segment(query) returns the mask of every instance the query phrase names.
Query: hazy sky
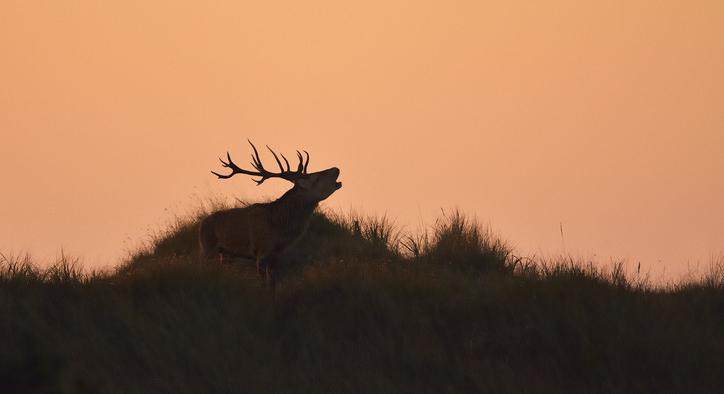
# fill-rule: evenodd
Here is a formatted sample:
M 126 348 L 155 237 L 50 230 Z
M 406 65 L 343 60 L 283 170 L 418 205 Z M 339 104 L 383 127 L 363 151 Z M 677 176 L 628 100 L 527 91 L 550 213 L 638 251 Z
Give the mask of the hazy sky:
M 441 210 L 457 207 L 487 223 L 523 253 L 570 253 L 608 263 L 612 257 L 638 261 L 655 273 L 678 273 L 724 251 L 724 1 L 705 1 L 341 1 L 58 1 L 2 0 L 0 12 L 0 252 L 31 252 L 40 258 L 52 258 L 62 248 L 93 266 L 111 265 L 126 250 L 177 213 L 194 206 L 194 198 L 214 193 L 251 199 L 276 196 L 288 185 L 275 180 L 257 188 L 249 179 L 216 180 L 208 171 L 219 168 L 216 158 L 229 149 L 241 165 L 248 159 L 247 138 L 289 152 L 302 147 L 312 154 L 310 169 L 340 166 L 344 185 L 325 206 L 388 215 L 410 231 L 431 223 Z

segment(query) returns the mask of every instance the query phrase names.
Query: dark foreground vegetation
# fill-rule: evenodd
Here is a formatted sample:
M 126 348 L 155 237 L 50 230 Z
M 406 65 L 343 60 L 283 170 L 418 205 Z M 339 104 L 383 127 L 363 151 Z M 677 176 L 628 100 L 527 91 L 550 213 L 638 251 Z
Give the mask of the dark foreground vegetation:
M 428 235 L 415 238 L 400 237 L 385 219 L 364 219 L 317 214 L 308 234 L 287 257 L 280 285 L 274 294 L 262 287 L 250 263 L 222 266 L 197 261 L 196 219 L 182 220 L 112 272 L 86 273 L 66 257 L 48 269 L 37 269 L 27 258 L 3 256 L 0 265 L 0 393 L 442 393 L 475 392 L 506 393 L 586 392 L 597 393 L 724 392 L 724 265 L 715 265 L 705 278 L 663 288 L 652 286 L 634 274 L 625 275 L 620 264 L 603 270 L 562 258 L 558 261 L 531 261 L 515 257 L 502 241 L 455 212 L 442 219 Z

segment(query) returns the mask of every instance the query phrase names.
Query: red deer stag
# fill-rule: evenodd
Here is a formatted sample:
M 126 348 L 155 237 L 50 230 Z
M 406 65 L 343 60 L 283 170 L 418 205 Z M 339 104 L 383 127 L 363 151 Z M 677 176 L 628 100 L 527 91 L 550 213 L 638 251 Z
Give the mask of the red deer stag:
M 256 261 L 258 273 L 266 278 L 267 284 L 273 288 L 275 284 L 277 263 L 278 256 L 292 245 L 307 229 L 313 212 L 320 202 L 328 197 L 341 187 L 342 183 L 337 181 L 340 171 L 335 167 L 308 174 L 309 155 L 305 150 L 306 158 L 297 150 L 299 162 L 297 169 L 293 171 L 286 157 L 281 154 L 285 167 L 277 154 L 267 146 L 279 166 L 280 172 L 270 172 L 263 167 L 257 148 L 249 141 L 253 151 L 251 164 L 256 171 L 245 170 L 237 166 L 227 151 L 227 160 L 220 159 L 223 167 L 231 169 L 231 173 L 225 175 L 211 171 L 220 179 L 228 179 L 237 174 L 261 177 L 253 180 L 258 185 L 271 178 L 280 178 L 291 182 L 295 185 L 275 201 L 219 211 L 212 214 L 200 222 L 199 235 L 202 256 L 209 259 L 219 256 L 220 262 L 233 257 L 244 258 Z

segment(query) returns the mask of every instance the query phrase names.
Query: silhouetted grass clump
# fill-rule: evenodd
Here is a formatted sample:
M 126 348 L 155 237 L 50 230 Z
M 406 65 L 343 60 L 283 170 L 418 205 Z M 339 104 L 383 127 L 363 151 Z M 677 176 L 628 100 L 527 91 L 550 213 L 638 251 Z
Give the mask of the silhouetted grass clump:
M 465 271 L 477 273 L 500 272 L 510 271 L 513 267 L 511 263 L 511 251 L 504 241 L 493 234 L 490 229 L 484 228 L 474 219 L 467 217 L 456 210 L 438 219 L 430 232 L 426 232 L 421 235 L 407 237 L 401 244 L 402 248 L 412 255 L 414 261 L 418 262 L 447 265 Z
M 704 278 L 657 288 L 638 275 L 626 273 L 621 263 L 605 269 L 566 257 L 554 259 L 526 259 L 514 256 L 505 243 L 471 219 L 456 212 L 444 216 L 424 235 L 413 238 L 401 234 L 388 219 L 316 212 L 308 233 L 286 256 L 282 279 L 274 294 L 263 287 L 247 262 L 223 266 L 198 260 L 195 227 L 204 210 L 160 233 L 116 271 L 84 272 L 76 261 L 64 256 L 46 269 L 37 268 L 28 256 L 1 256 L 0 263 L 0 392 L 199 393 L 255 393 L 546 392 L 722 392 L 724 376 L 721 372 L 724 338 L 724 261 L 716 262 Z

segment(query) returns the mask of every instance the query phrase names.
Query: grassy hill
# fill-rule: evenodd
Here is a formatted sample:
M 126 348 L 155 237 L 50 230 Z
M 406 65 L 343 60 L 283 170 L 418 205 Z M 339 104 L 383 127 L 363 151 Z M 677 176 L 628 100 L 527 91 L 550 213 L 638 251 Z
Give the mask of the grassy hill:
M 476 392 L 508 393 L 585 392 L 724 392 L 724 265 L 715 266 L 704 279 L 655 289 L 644 279 L 625 275 L 620 265 L 604 270 L 563 258 L 558 261 L 533 261 L 515 257 L 505 243 L 459 213 L 447 214 L 424 236 L 413 238 L 398 235 L 386 219 L 317 214 L 307 235 L 284 259 L 281 281 L 274 295 L 262 287 L 250 263 L 222 266 L 197 261 L 196 216 L 178 222 L 112 272 L 84 273 L 73 260 L 64 257 L 48 269 L 38 269 L 27 257 L 0 257 L 0 393 L 443 393 Z

